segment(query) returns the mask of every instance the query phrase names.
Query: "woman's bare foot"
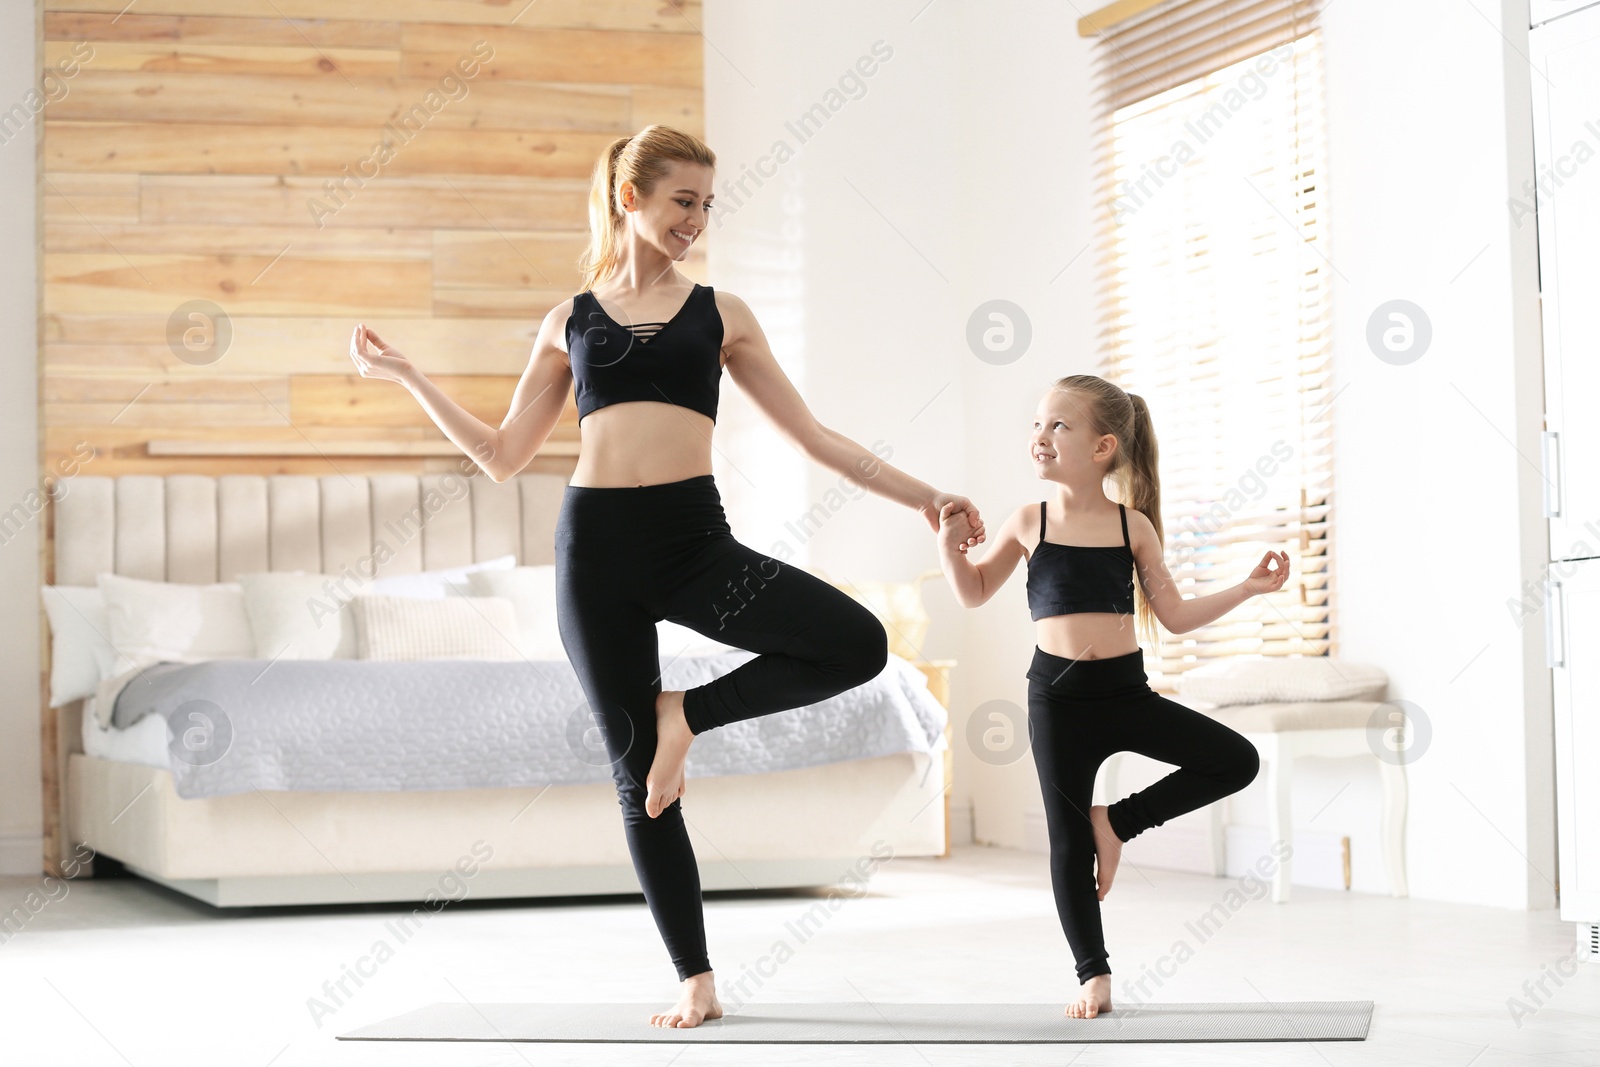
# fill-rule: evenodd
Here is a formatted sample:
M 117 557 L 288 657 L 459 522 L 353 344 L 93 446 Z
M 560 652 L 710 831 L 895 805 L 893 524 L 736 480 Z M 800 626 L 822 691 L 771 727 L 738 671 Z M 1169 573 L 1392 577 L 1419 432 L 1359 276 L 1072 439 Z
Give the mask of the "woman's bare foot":
M 1108 974 L 1093 977 L 1081 985 L 1079 998 L 1065 1006 L 1063 1015 L 1073 1018 L 1095 1018 L 1098 1014 L 1111 1011 L 1111 1001 L 1110 996 L 1111 980 Z
M 1105 805 L 1092 805 L 1089 814 L 1094 834 L 1097 874 L 1097 899 L 1104 900 L 1110 889 L 1120 858 L 1121 842 L 1112 828 Z
M 695 1027 L 703 1021 L 722 1017 L 723 1009 L 716 995 L 713 971 L 707 971 L 690 977 L 682 982 L 683 991 L 678 1001 L 670 1011 L 652 1015 L 650 1021 L 653 1026 L 684 1028 Z
M 685 793 L 685 767 L 686 755 L 694 736 L 686 721 L 683 709 L 683 691 L 664 691 L 657 695 L 655 706 L 657 733 L 656 751 L 646 779 L 647 789 L 646 811 L 651 818 L 658 817 L 662 810 Z

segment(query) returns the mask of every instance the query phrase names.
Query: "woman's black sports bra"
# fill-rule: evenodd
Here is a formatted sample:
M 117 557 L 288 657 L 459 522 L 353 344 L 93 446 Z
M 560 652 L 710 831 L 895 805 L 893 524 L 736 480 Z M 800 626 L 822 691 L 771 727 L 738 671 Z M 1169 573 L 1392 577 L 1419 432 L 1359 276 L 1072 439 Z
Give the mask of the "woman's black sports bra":
M 1045 541 L 1045 504 L 1042 500 L 1040 511 L 1040 541 L 1028 561 L 1026 591 L 1031 614 L 1034 620 L 1057 615 L 1091 612 L 1134 613 L 1134 562 L 1128 530 L 1125 505 L 1119 505 L 1125 544 L 1117 546 L 1074 546 Z
M 651 400 L 682 406 L 716 419 L 724 328 L 711 287 L 696 283 L 679 311 L 667 322 L 635 324 L 631 329 L 616 322 L 603 309 L 590 289 L 576 295 L 566 326 L 566 338 L 580 421 L 591 411 L 617 402 Z

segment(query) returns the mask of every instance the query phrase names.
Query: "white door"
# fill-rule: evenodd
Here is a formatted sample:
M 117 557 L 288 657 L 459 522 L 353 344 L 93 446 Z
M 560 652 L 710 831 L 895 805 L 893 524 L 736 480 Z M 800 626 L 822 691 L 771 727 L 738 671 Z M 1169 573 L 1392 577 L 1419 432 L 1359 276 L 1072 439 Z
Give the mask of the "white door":
M 1594 409 L 1600 398 L 1600 203 L 1600 8 L 1598 4 L 1530 31 L 1535 134 L 1536 190 L 1546 389 L 1546 431 L 1543 439 L 1546 511 L 1550 516 L 1550 559 L 1600 556 L 1600 421 Z
M 1553 665 L 1556 775 L 1561 918 L 1569 922 L 1600 922 L 1600 653 L 1600 560 L 1552 563 L 1546 604 L 1547 650 Z

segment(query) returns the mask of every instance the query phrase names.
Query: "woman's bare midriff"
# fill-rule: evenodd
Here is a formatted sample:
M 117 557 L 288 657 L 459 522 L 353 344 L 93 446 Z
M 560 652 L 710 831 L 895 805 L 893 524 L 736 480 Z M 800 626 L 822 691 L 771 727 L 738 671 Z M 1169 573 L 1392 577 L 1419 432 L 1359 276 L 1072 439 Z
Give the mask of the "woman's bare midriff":
M 580 421 L 580 455 L 569 484 L 582 487 L 630 487 L 668 483 L 711 473 L 711 440 L 714 423 L 707 415 L 685 407 L 657 401 L 630 401 L 611 404 L 591 412 Z
M 1134 614 L 1109 613 L 1079 613 L 1047 617 L 1036 621 L 1036 643 L 1042 651 L 1062 658 L 1090 660 L 1103 659 L 1129 654 L 1139 649 Z

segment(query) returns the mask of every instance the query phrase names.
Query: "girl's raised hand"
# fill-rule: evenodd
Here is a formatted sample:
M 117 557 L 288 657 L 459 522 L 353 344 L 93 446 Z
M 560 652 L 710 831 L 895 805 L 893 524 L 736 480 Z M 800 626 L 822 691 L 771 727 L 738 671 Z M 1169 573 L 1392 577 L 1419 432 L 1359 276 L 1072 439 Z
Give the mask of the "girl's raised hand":
M 404 383 L 416 372 L 408 359 L 396 349 L 382 341 L 378 335 L 361 324 L 357 324 L 351 337 L 350 354 L 362 377 L 376 378 Z
M 1273 592 L 1282 587 L 1288 575 L 1289 569 L 1289 559 L 1286 553 L 1267 551 L 1243 584 L 1253 594 Z M 1276 567 L 1271 566 L 1276 562 Z
M 984 538 L 982 526 L 973 527 L 962 498 L 952 498 L 943 503 L 939 513 L 938 542 L 942 550 L 965 553 L 968 548 L 981 542 Z

